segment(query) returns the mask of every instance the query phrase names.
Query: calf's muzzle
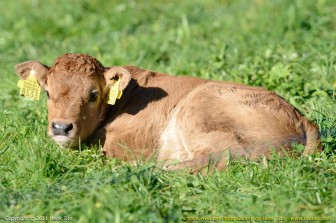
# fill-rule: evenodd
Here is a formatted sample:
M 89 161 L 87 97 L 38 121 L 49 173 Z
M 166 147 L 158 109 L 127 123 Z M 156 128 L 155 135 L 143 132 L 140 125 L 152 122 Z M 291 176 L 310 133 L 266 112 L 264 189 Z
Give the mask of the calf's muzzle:
M 73 129 L 73 124 L 69 123 L 71 124 L 66 123 L 56 122 L 52 122 L 52 126 L 51 124 L 52 129 L 52 133 L 56 136 L 58 135 L 63 136 L 68 136 L 70 131 Z

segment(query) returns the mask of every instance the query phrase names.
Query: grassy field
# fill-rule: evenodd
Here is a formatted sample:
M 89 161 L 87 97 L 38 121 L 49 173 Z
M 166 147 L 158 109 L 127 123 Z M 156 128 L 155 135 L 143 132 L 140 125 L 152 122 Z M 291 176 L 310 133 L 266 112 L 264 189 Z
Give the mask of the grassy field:
M 336 29 L 336 2 L 332 0 L 260 0 L 250 1 L 244 0 L 128 1 L 78 0 L 68 1 L 17 0 L 13 1 L 0 1 L 0 78 L 0 222 L 14 220 L 7 217 L 34 217 L 34 221 L 60 217 L 63 222 L 153 222 L 204 222 L 201 217 L 225 217 L 222 222 L 229 222 L 230 217 L 251 217 L 251 222 L 262 222 L 259 218 L 267 217 L 274 222 L 289 222 L 291 217 L 322 217 L 336 221 Z M 121 65 L 132 64 L 149 69 L 179 75 L 190 75 L 208 79 L 233 81 L 267 88 L 280 94 L 320 127 L 324 151 L 314 156 L 295 159 L 274 157 L 267 165 L 258 162 L 232 161 L 226 169 L 208 176 L 192 175 L 184 171 L 174 172 L 163 171 L 153 162 L 132 166 L 115 159 L 102 158 L 99 148 L 94 148 L 72 151 L 61 149 L 46 137 L 47 118 L 46 95 L 38 103 L 20 97 L 16 86 L 18 78 L 15 74 L 14 65 L 26 60 L 36 59 L 50 65 L 56 57 L 67 52 L 81 52 L 95 56 L 105 65 Z M 326 222 L 321 219 L 313 222 Z

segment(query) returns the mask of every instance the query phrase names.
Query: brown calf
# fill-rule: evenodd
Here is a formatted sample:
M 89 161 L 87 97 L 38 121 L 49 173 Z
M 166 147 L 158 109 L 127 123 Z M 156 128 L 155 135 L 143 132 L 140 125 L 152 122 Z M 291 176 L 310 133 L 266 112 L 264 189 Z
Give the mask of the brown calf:
M 133 66 L 115 67 L 107 68 L 94 58 L 83 54 L 66 54 L 57 58 L 53 66 L 49 67 L 37 61 L 27 61 L 16 66 L 16 72 L 22 79 L 26 79 L 33 68 L 39 83 L 48 92 L 48 118 L 49 122 L 48 133 L 62 147 L 75 146 L 81 141 L 103 144 L 103 150 L 107 155 L 130 161 L 141 157 L 148 158 L 157 152 L 157 160 L 166 162 L 165 168 L 174 169 L 189 167 L 197 169 L 206 165 L 218 158 L 217 168 L 222 168 L 226 162 L 221 153 L 229 153 L 233 157 L 245 157 L 249 159 L 255 159 L 261 156 L 269 157 L 274 151 L 281 153 L 285 151 L 292 151 L 293 142 L 305 145 L 304 154 L 310 154 L 320 149 L 319 132 L 317 126 L 309 121 L 299 112 L 278 95 L 262 88 L 246 86 L 241 84 L 212 81 L 189 77 L 178 77 L 146 70 Z M 120 77 L 119 91 L 123 91 L 121 98 L 113 105 L 107 105 L 108 91 Z M 177 160 L 179 164 L 173 165 Z

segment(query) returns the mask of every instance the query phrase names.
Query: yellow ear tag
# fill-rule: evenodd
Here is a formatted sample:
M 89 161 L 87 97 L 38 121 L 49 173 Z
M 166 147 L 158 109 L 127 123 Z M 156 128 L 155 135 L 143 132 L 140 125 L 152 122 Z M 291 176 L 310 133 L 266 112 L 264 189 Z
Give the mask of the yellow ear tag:
M 120 77 L 110 89 L 109 94 L 109 95 L 107 103 L 113 105 L 115 104 L 116 100 L 116 99 L 120 99 L 122 95 L 122 92 L 123 91 L 119 90 L 120 81 Z
M 41 88 L 39 85 L 37 80 L 35 76 L 35 71 L 32 69 L 29 76 L 26 80 L 19 80 L 18 84 L 17 85 L 20 89 L 20 95 L 34 100 L 39 100 Z

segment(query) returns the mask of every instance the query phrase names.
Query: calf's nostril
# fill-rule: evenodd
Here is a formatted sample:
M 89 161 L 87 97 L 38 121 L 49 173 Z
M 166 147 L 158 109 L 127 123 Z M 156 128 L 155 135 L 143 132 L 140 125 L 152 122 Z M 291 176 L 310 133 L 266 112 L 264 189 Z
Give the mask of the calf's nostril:
M 69 125 L 65 125 L 64 128 L 65 132 L 68 132 L 72 130 L 73 129 L 73 125 L 71 124 L 67 124 Z

